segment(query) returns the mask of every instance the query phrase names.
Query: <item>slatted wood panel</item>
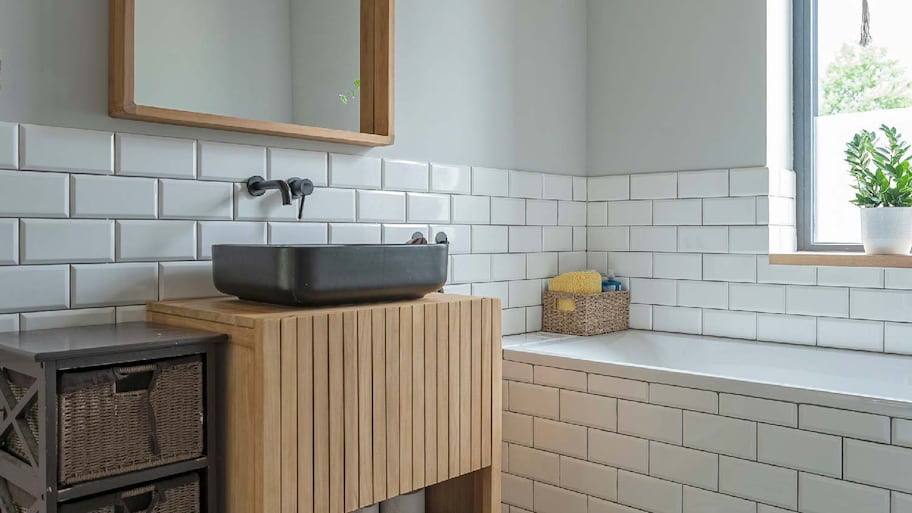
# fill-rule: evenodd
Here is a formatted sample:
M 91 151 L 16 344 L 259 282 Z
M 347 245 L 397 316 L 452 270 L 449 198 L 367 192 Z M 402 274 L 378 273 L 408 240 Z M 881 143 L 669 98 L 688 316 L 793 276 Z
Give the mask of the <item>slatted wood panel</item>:
M 346 512 L 427 486 L 434 501 L 467 511 L 490 511 L 499 502 L 500 436 L 500 303 L 496 300 L 448 296 L 445 300 L 313 312 L 304 310 L 258 320 L 243 329 L 254 334 L 234 337 L 226 350 L 227 392 L 234 395 L 225 405 L 231 413 L 225 439 L 227 468 L 227 512 L 276 511 L 291 513 Z M 168 314 L 157 314 L 156 321 L 185 322 L 189 315 L 173 310 Z M 472 484 L 437 487 L 433 486 L 467 474 Z M 205 321 L 205 329 L 224 331 L 216 321 Z M 448 494 L 472 489 L 473 499 Z

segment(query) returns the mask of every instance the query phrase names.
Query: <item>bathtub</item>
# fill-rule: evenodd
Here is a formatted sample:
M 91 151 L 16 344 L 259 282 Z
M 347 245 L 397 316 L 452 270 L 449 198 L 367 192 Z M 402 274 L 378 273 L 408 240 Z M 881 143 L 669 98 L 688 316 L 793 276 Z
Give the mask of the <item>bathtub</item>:
M 558 504 L 562 511 L 622 511 L 727 513 L 783 510 L 828 513 L 912 513 L 912 357 L 633 330 L 599 336 L 579 337 L 538 333 L 504 338 L 504 503 L 535 512 L 548 513 Z

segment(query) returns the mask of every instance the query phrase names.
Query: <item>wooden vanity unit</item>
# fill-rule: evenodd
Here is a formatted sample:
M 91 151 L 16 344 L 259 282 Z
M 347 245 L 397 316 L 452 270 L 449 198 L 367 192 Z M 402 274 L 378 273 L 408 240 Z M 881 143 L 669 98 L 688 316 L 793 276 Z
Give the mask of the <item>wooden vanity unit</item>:
M 501 428 L 501 306 L 499 300 L 437 293 L 415 301 L 319 308 L 294 308 L 218 298 L 151 303 L 148 309 L 149 321 L 228 334 L 229 339 L 222 351 L 223 379 L 217 394 L 224 400 L 222 509 L 230 513 L 261 511 L 292 513 L 344 513 L 426 487 L 428 513 L 469 512 L 493 513 L 500 510 Z

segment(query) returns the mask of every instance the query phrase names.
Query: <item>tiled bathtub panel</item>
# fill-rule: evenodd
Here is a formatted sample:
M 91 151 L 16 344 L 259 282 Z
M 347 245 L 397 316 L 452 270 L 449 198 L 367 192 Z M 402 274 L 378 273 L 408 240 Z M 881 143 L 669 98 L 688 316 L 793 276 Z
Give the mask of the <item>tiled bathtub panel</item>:
M 538 379 L 539 385 L 510 383 L 531 388 L 520 390 L 519 403 L 504 404 L 512 443 L 521 445 L 517 469 L 505 468 L 505 497 L 510 496 L 511 511 L 552 513 L 557 499 L 565 501 L 563 511 L 581 509 L 581 495 L 587 498 L 589 513 L 747 513 L 783 513 L 791 511 L 819 513 L 907 513 L 912 505 L 908 476 L 912 469 L 912 449 L 901 446 L 911 443 L 912 421 L 893 418 L 894 446 L 889 446 L 890 417 L 739 395 L 721 394 L 723 401 L 716 406 L 715 391 L 644 382 L 642 394 L 631 393 L 631 385 L 640 382 L 588 372 L 589 393 L 578 392 L 580 379 Z M 540 444 L 532 440 L 535 423 L 555 427 L 586 429 L 587 435 L 585 455 L 571 438 Z M 561 360 L 536 355 L 535 368 L 560 368 Z M 525 370 L 525 379 L 533 379 L 528 365 L 506 355 L 505 367 Z M 549 397 L 541 415 L 530 412 L 530 400 Z M 621 433 L 613 431 L 614 415 L 618 413 Z M 603 402 L 579 402 L 587 396 Z M 683 424 L 677 424 L 677 412 L 683 413 Z M 558 475 L 553 474 L 555 461 L 559 461 Z M 559 421 L 553 417 L 555 407 L 560 411 Z M 526 494 L 539 489 L 539 494 L 527 498 Z M 539 463 L 535 469 L 529 469 L 530 461 Z M 583 371 L 566 370 L 575 376 Z M 674 407 L 656 406 L 657 401 Z M 675 431 L 683 434 L 679 443 Z M 521 511 L 514 506 L 522 501 Z

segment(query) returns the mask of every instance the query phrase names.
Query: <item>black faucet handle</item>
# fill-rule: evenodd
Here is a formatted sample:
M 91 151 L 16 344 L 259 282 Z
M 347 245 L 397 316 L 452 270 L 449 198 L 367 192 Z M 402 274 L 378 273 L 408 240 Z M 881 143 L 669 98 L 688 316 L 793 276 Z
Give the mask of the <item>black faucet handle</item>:
M 302 197 L 312 194 L 314 190 L 314 183 L 309 179 L 303 179 L 295 177 L 287 179 L 287 182 L 291 189 L 293 197 Z

